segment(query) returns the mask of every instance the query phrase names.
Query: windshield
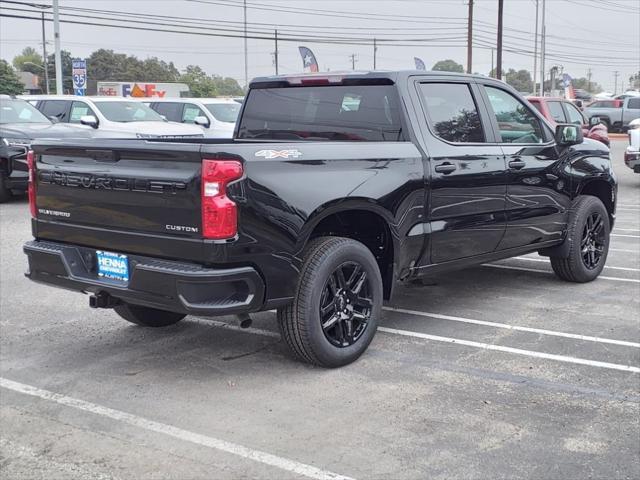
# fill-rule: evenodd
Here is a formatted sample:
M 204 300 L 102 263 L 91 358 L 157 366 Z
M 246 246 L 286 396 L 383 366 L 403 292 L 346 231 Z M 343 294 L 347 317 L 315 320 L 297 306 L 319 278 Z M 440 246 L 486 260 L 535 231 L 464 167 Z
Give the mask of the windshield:
M 125 123 L 130 122 L 164 121 L 163 117 L 143 103 L 134 101 L 93 101 L 98 109 L 104 116 L 107 120 L 115 122 L 121 122 Z
M 293 140 L 373 141 L 404 141 L 401 125 L 398 95 L 393 85 L 355 85 L 353 86 L 320 86 L 254 89 L 250 91 L 240 123 L 238 139 Z
M 235 103 L 226 103 L 206 104 L 205 106 L 214 117 L 218 121 L 229 123 L 235 123 L 237 119 L 241 106 L 240 104 L 233 102 Z
M 18 99 L 0 99 L 0 124 L 17 123 L 44 123 L 51 124 L 52 122 L 34 107 L 26 101 Z

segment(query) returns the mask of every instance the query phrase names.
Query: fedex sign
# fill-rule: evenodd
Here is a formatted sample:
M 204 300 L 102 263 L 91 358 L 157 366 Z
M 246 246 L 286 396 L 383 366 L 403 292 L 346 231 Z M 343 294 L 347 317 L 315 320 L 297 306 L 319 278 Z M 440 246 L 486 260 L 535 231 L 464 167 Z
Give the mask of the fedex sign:
M 187 95 L 189 91 L 188 85 L 182 83 L 140 82 L 98 82 L 97 89 L 97 94 L 103 96 L 116 96 L 142 98 L 179 97 Z

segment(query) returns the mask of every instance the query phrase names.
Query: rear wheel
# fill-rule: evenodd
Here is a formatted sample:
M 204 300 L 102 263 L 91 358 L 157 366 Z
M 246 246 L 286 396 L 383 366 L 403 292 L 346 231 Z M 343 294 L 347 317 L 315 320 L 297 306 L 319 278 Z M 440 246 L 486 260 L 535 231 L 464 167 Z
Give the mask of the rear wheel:
M 324 367 L 339 367 L 355 361 L 367 348 L 375 334 L 381 311 L 383 291 L 381 277 L 377 263 L 369 249 L 361 243 L 351 239 L 336 237 L 322 237 L 312 241 L 305 250 L 305 258 L 295 299 L 292 304 L 278 310 L 278 319 L 283 338 L 298 359 Z
M 162 327 L 171 325 L 176 323 L 183 319 L 186 315 L 147 307 L 129 304 L 125 303 L 114 307 L 115 312 L 124 319 L 130 322 L 141 326 L 150 327 Z
M 11 190 L 7 187 L 7 178 L 6 173 L 0 171 L 0 204 L 8 201 L 12 198 L 12 194 Z
M 610 233 L 610 226 L 608 212 L 599 198 L 591 196 L 583 196 L 577 198 L 572 208 L 572 212 L 569 223 L 566 242 L 569 242 L 568 255 L 564 257 L 551 257 L 551 264 L 556 275 L 567 281 L 583 283 L 591 281 L 598 277 L 604 267 L 608 253 Z

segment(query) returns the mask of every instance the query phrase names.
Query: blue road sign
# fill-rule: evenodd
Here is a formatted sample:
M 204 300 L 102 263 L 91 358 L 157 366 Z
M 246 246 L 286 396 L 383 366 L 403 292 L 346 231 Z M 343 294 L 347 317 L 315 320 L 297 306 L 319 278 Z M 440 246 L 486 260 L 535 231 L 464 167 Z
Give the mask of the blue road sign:
M 74 94 L 80 96 L 84 96 L 86 87 L 87 79 L 86 60 L 78 59 L 74 59 L 72 62 L 72 77 L 74 90 Z

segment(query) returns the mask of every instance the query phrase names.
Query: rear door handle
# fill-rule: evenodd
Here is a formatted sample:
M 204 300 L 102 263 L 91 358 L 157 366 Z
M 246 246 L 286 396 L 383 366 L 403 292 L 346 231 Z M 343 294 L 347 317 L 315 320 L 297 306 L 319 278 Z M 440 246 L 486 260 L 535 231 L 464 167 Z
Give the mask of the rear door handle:
M 456 165 L 454 165 L 448 162 L 445 162 L 445 163 L 435 166 L 435 171 L 439 173 L 448 174 L 449 174 L 456 170 Z
M 520 159 L 513 159 L 515 160 L 511 160 L 508 164 L 510 168 L 515 169 L 520 169 L 526 166 L 526 162 Z

